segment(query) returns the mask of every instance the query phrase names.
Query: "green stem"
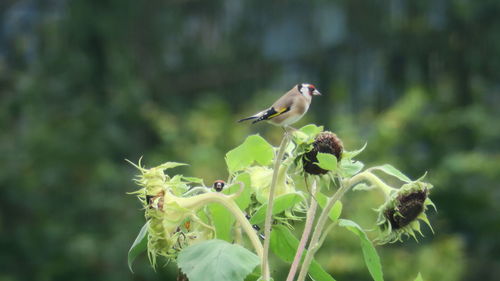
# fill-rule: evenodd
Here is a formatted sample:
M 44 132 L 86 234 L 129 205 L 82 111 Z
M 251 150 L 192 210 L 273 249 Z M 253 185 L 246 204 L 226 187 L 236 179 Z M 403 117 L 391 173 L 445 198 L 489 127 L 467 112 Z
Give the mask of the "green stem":
M 326 236 L 327 238 L 329 232 L 337 225 L 338 221 L 338 220 L 334 222 L 333 222 L 328 225 L 326 229 L 323 233 L 319 241 L 319 247 L 321 247 L 326 239 Z
M 206 205 L 210 203 L 218 203 L 222 205 L 230 211 L 237 221 L 241 226 L 249 238 L 258 256 L 262 259 L 263 255 L 263 250 L 262 245 L 257 234 L 243 212 L 233 200 L 230 196 L 211 192 L 213 193 L 207 193 L 188 198 L 177 198 L 177 203 L 182 207 L 195 210 L 202 206 Z
M 269 192 L 268 204 L 266 212 L 265 224 L 264 229 L 265 240 L 264 241 L 263 254 L 261 266 L 261 270 L 263 278 L 263 281 L 270 281 L 270 272 L 268 260 L 269 253 L 270 235 L 271 228 L 272 222 L 272 212 L 274 200 L 274 195 L 280 166 L 287 146 L 289 142 L 289 137 L 286 132 L 281 142 L 278 153 L 276 156 L 273 169 L 273 173 L 272 180 Z
M 308 251 L 306 255 L 301 269 L 297 281 L 304 281 L 306 277 L 307 273 L 315 254 L 319 248 L 320 244 L 319 242 L 324 227 L 328 219 L 328 215 L 330 211 L 334 205 L 344 194 L 352 185 L 343 185 L 341 180 L 341 185 L 339 189 L 335 193 L 332 197 L 329 198 L 325 207 L 321 213 L 312 236 Z
M 306 220 L 302 236 L 297 249 L 296 254 L 292 263 L 288 276 L 286 280 L 289 281 L 293 281 L 300 264 L 301 259 L 311 232 L 315 216 L 317 207 L 317 202 L 315 198 L 316 190 L 316 182 L 314 179 L 311 189 L 311 202 L 307 211 Z
M 367 181 L 379 188 L 388 197 L 394 188 L 391 187 L 385 183 L 379 178 L 368 170 L 363 172 L 356 175 L 349 180 L 348 183 L 349 186 L 353 186 L 363 181 Z

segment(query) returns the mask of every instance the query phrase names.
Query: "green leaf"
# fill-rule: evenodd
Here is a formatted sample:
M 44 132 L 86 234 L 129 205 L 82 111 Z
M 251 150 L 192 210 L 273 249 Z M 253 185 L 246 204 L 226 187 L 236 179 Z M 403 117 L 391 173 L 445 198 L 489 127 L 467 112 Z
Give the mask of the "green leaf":
M 148 242 L 147 236 L 148 232 L 149 222 L 146 222 L 144 226 L 141 229 L 139 233 L 134 242 L 129 250 L 128 255 L 128 265 L 131 272 L 133 273 L 132 265 L 136 257 L 147 249 L 147 240 Z
M 271 233 L 270 248 L 276 256 L 285 262 L 291 264 L 295 256 L 299 243 L 298 239 L 291 233 L 289 229 L 282 225 L 273 226 Z M 335 281 L 335 279 L 325 271 L 317 261 L 313 260 L 310 267 L 308 272 L 312 279 L 319 281 Z M 302 256 L 302 261 L 307 253 L 305 250 Z
M 310 124 L 298 129 L 302 132 L 306 134 L 311 138 L 313 138 L 318 134 L 323 131 L 323 126 L 317 126 L 313 124 Z
M 244 188 L 242 192 L 235 200 L 235 201 L 240 208 L 242 210 L 246 209 L 250 203 L 251 201 L 251 182 L 250 175 L 247 173 L 243 173 L 239 175 L 238 175 L 234 181 L 234 184 L 227 188 L 224 192 L 226 194 L 233 194 L 237 192 L 239 192 L 240 188 L 241 188 L 239 183 L 237 182 L 241 182 L 244 184 Z
M 342 209 L 343 205 L 342 205 L 341 201 L 337 201 L 332 208 L 329 213 L 329 217 L 333 222 L 337 221 L 340 216 Z M 323 208 L 326 206 L 328 199 L 323 193 L 317 192 L 316 197 L 317 201 L 321 208 Z
M 323 131 L 323 126 L 317 126 L 313 124 L 310 124 L 305 126 L 300 129 L 293 132 L 293 135 L 297 144 L 309 143 L 313 141 L 316 135 Z
M 255 160 L 257 162 L 261 165 L 269 165 L 272 161 L 274 154 L 273 147 L 259 135 L 251 135 L 239 146 L 230 151 L 226 155 L 226 162 L 230 173 L 233 173 L 237 171 L 242 170 L 254 163 Z
M 276 197 L 274 201 L 272 215 L 278 214 L 292 207 L 304 199 L 299 193 L 289 193 Z M 250 220 L 250 224 L 258 224 L 264 222 L 268 203 L 263 203 L 257 210 Z
M 257 162 L 261 165 L 267 165 L 271 164 L 274 156 L 274 151 L 272 146 L 264 139 L 258 135 L 253 135 L 248 137 L 246 141 L 247 143 L 247 147 L 249 151 L 253 156 L 256 162 Z
M 351 159 L 355 157 L 361 153 L 366 148 L 367 144 L 366 142 L 363 147 L 357 150 L 353 151 L 344 151 L 342 155 L 343 158 L 346 158 Z
M 233 224 L 235 220 L 231 212 L 221 205 L 216 203 L 208 205 L 208 207 L 211 213 L 212 221 L 215 228 L 216 238 L 224 240 L 230 242 L 233 240 L 231 232 Z
M 337 167 L 337 160 L 336 156 L 328 153 L 323 153 L 319 152 L 317 155 L 318 162 L 318 166 L 323 169 L 328 170 L 335 170 Z
M 221 240 L 209 240 L 188 247 L 181 251 L 177 260 L 178 264 L 181 269 L 187 276 L 190 281 L 243 281 L 247 275 L 251 273 L 256 266 L 261 262 L 258 256 L 239 245 L 231 244 Z
M 345 162 L 344 159 L 341 162 L 342 172 L 343 170 L 344 176 L 345 177 L 351 177 L 355 175 L 361 171 L 364 167 L 364 164 L 360 161 L 353 161 L 348 159 L 347 158 Z
M 179 166 L 183 166 L 187 165 L 187 164 L 175 162 L 167 162 L 162 164 L 156 167 L 159 168 L 160 168 L 164 170 L 174 168 Z
M 374 281 L 383 281 L 383 274 L 380 259 L 377 253 L 375 248 L 372 243 L 368 238 L 366 234 L 360 226 L 356 223 L 350 220 L 340 219 L 339 222 L 339 226 L 345 227 L 360 238 L 360 242 L 365 262 L 366 265 Z
M 188 182 L 203 184 L 203 179 L 195 177 L 190 177 L 182 176 L 183 179 Z
M 401 180 L 402 181 L 409 183 L 413 181 L 405 175 L 400 171 L 393 166 L 389 164 L 384 164 L 384 165 L 371 168 L 373 170 L 380 170 L 387 174 L 395 177 Z
M 423 279 L 420 272 L 419 272 L 417 276 L 414 280 L 415 281 L 423 281 Z

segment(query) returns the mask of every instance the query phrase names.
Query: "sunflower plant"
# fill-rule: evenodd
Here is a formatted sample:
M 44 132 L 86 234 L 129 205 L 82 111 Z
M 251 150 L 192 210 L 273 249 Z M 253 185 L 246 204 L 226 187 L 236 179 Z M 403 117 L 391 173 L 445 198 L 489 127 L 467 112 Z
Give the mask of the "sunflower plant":
M 287 281 L 304 281 L 309 275 L 312 280 L 330 281 L 335 280 L 313 257 L 323 244 L 328 233 L 339 227 L 347 229 L 359 238 L 362 252 L 368 270 L 374 281 L 383 281 L 382 267 L 375 246 L 404 241 L 405 237 L 417 238 L 421 234 L 421 221 L 433 231 L 426 214 L 430 206 L 436 209 L 430 198 L 432 185 L 424 180 L 426 175 L 413 181 L 393 166 L 388 164 L 366 168 L 363 163 L 355 159 L 366 147 L 350 151 L 345 149 L 342 140 L 335 134 L 315 125 L 308 125 L 297 130 L 288 128 L 279 147 L 274 147 L 259 135 L 248 136 L 242 144 L 227 153 L 225 158 L 229 177 L 206 186 L 201 178 L 170 174 L 169 169 L 184 165 L 176 162 L 167 162 L 156 167 L 146 168 L 140 161 L 136 164 L 132 163 L 140 172 L 134 180 L 140 188 L 130 194 L 136 195 L 143 207 L 146 221 L 129 251 L 128 262 L 131 270 L 134 259 L 142 252 L 146 252 L 153 267 L 158 266 L 158 259 L 176 262 L 180 270 L 178 280 L 203 281 L 219 281 L 272 280 L 269 265 L 269 252 L 290 265 Z M 378 214 L 378 218 L 370 228 L 377 228 L 377 237 L 371 241 L 364 228 L 353 221 L 342 217 L 342 197 L 351 190 L 370 192 L 382 191 L 385 201 L 379 206 L 371 206 Z M 305 226 L 301 237 L 296 237 L 291 230 L 292 223 L 303 222 Z M 380 174 L 396 178 L 401 185 L 395 186 L 389 185 Z

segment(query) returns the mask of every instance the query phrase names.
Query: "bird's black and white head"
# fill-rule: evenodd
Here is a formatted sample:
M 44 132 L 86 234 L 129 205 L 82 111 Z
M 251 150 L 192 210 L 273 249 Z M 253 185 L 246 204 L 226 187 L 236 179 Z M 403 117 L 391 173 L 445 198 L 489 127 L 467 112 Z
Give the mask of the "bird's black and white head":
M 314 85 L 306 83 L 302 83 L 302 84 L 297 85 L 298 91 L 303 95 L 306 97 L 311 97 L 315 95 L 321 95 L 321 94 L 316 88 Z

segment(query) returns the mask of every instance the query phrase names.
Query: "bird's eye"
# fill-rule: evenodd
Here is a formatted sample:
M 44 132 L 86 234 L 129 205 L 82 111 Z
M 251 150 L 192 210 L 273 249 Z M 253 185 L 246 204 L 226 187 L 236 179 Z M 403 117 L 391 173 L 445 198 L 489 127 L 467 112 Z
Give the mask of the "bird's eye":
M 307 88 L 311 91 L 309 92 L 312 92 L 316 89 L 312 87 L 311 87 Z

